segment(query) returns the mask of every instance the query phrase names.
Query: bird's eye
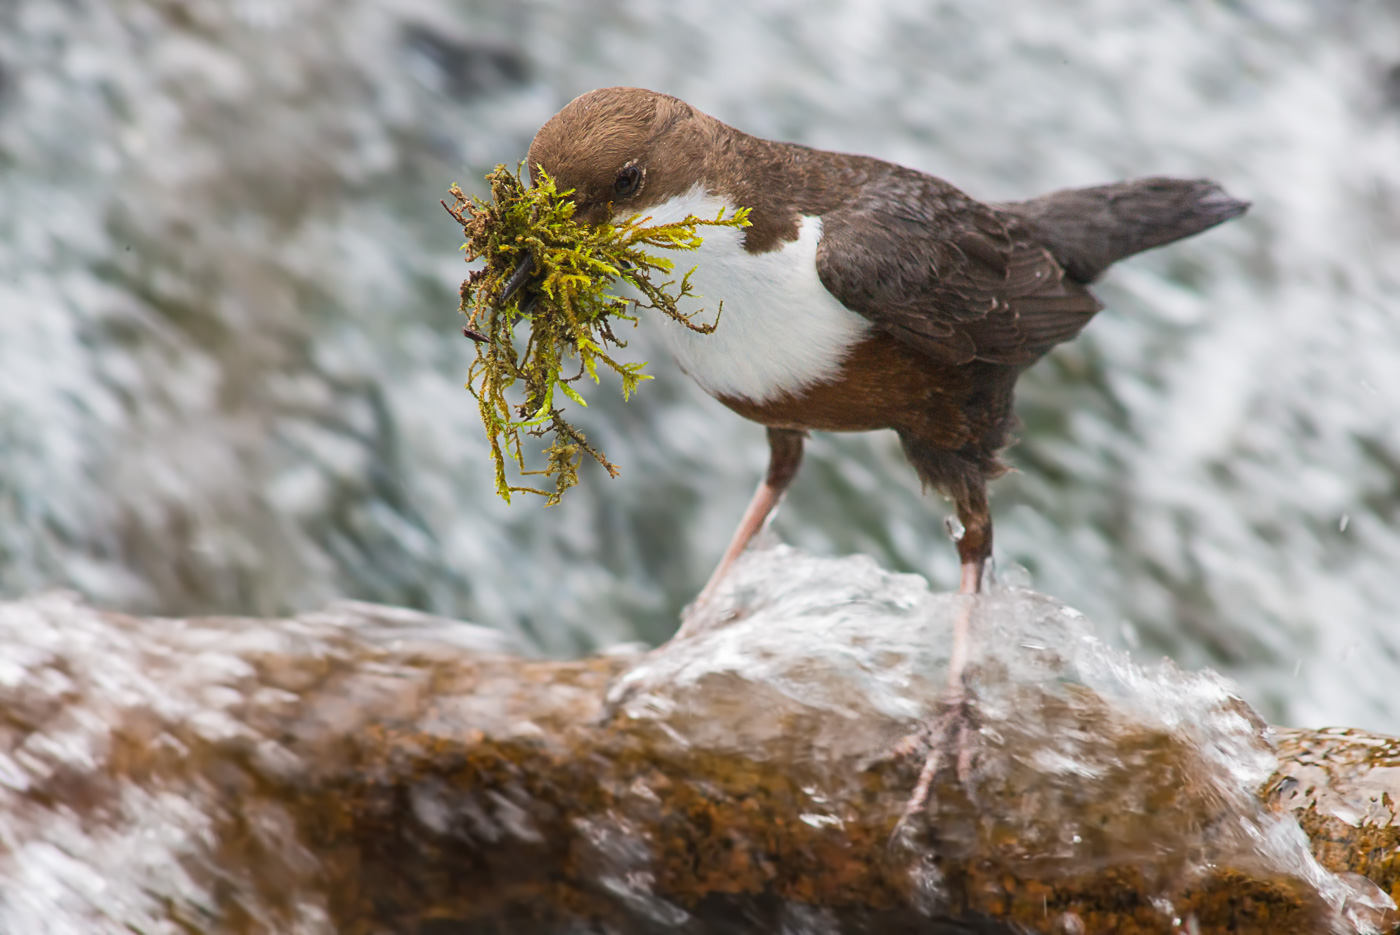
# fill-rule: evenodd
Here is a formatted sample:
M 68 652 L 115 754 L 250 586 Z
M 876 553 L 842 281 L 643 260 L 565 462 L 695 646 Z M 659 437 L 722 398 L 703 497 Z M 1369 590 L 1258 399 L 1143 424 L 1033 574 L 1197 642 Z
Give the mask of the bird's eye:
M 635 192 L 639 186 L 642 176 L 641 170 L 636 165 L 629 165 L 620 171 L 614 183 L 615 196 L 625 197 Z

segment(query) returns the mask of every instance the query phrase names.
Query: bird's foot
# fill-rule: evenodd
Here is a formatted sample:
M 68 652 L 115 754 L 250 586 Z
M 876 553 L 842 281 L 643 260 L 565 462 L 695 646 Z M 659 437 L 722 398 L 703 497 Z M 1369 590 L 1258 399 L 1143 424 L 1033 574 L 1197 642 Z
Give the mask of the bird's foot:
M 965 686 L 949 691 L 941 701 L 936 715 L 921 728 L 898 742 L 890 753 L 898 758 L 923 754 L 924 762 L 915 786 L 891 835 L 891 843 L 897 838 L 910 819 L 928 806 L 934 783 L 940 773 L 949 768 L 954 769 L 958 783 L 965 785 L 972 776 L 975 760 L 976 719 L 973 701 Z

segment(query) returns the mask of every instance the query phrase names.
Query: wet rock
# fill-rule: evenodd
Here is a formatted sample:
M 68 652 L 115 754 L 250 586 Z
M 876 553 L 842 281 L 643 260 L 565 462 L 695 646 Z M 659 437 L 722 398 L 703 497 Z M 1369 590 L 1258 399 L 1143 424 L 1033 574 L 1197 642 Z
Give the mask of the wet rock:
M 1264 798 L 1276 808 L 1294 815 L 1310 838 L 1313 852 L 1321 863 L 1336 872 L 1362 875 L 1394 898 L 1400 896 L 1400 739 L 1349 729 L 1308 731 L 1278 730 L 1279 769 L 1263 791 Z
M 491 630 L 402 610 L 350 603 L 284 620 L 139 618 L 98 611 L 60 594 L 0 606 L 0 930 L 60 932 L 777 932 L 1308 932 L 1374 930 L 1387 922 L 1388 898 L 1364 877 L 1337 877 L 1322 868 L 1284 800 L 1267 729 L 1221 678 L 1139 667 L 1100 645 L 1080 615 L 1040 595 L 1011 589 L 977 601 L 971 769 L 940 772 L 929 804 L 896 830 L 925 758 L 896 753 L 898 742 L 938 709 L 949 625 L 964 604 L 864 559 L 820 560 L 780 547 L 748 555 L 725 590 L 670 643 L 644 655 L 629 650 L 566 663 L 525 658 Z M 1368 874 L 1388 864 L 1320 848 L 1326 866 Z M 1315 802 L 1334 775 L 1308 775 Z

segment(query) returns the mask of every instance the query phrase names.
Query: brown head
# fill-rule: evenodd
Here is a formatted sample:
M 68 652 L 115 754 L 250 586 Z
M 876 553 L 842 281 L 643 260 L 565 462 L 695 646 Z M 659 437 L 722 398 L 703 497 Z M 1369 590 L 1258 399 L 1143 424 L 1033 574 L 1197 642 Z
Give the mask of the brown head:
M 710 141 L 722 125 L 674 97 L 642 89 L 618 87 L 590 91 L 569 103 L 540 129 L 529 148 L 527 163 L 532 181 L 537 181 L 540 168 L 550 175 L 561 191 L 573 189 L 578 209 L 575 219 L 589 225 L 606 220 L 612 212 L 638 213 L 690 189 L 702 179 Z

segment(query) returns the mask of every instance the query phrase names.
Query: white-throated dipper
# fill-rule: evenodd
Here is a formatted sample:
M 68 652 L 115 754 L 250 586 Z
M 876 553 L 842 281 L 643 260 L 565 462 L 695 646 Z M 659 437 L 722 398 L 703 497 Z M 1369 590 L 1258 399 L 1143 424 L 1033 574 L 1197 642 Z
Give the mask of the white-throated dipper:
M 589 91 L 568 104 L 537 133 L 527 154 L 529 173 L 549 172 L 561 190 L 573 189 L 579 223 L 593 223 L 643 214 L 660 223 L 716 215 L 720 208 L 750 207 L 750 228 L 708 230 L 694 263 L 695 308 L 724 306 L 714 334 L 696 334 L 667 321 L 668 340 L 679 365 L 711 395 L 741 415 L 768 427 L 770 467 L 700 600 L 707 596 L 766 520 L 796 473 L 807 432 L 894 429 L 922 483 L 952 498 L 963 530 L 957 542 L 963 592 L 979 592 L 993 542 L 986 483 L 1007 470 L 998 457 L 1011 429 L 1013 388 L 1019 374 L 1057 344 L 1073 338 L 1102 307 L 1086 286 L 1108 266 L 1124 257 L 1189 236 L 1242 213 L 1247 207 L 1210 181 L 1151 178 L 1055 193 L 1017 203 L 982 204 L 939 178 L 870 157 L 837 153 L 752 137 L 667 95 L 631 87 Z

